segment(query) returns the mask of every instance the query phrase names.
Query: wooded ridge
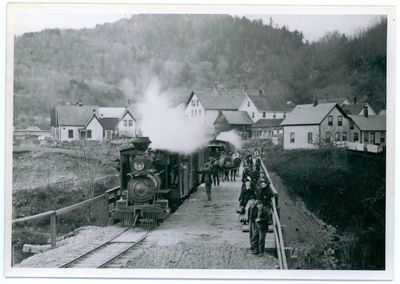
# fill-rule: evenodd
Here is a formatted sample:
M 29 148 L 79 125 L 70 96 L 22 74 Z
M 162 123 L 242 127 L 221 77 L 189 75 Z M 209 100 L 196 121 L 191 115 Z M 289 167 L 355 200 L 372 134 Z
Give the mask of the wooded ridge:
M 163 89 L 177 101 L 183 101 L 189 96 L 190 91 L 213 87 L 216 82 L 220 88 L 261 88 L 271 100 L 286 102 L 305 103 L 311 102 L 313 97 L 350 97 L 368 98 L 369 103 L 378 111 L 386 108 L 386 19 L 382 18 L 379 23 L 351 37 L 335 32 L 327 34 L 317 42 L 307 42 L 301 32 L 288 30 L 285 26 L 277 27 L 272 20 L 266 25 L 262 21 L 226 15 L 137 15 L 111 23 L 99 25 L 92 29 L 54 29 L 15 36 L 14 63 L 14 115 L 25 116 L 23 120 L 14 118 L 14 126 L 35 124 L 44 128 L 49 126 L 48 121 L 43 119 L 55 103 L 74 103 L 80 99 L 86 104 L 94 104 L 102 106 L 122 106 L 140 99 L 152 78 L 157 77 Z

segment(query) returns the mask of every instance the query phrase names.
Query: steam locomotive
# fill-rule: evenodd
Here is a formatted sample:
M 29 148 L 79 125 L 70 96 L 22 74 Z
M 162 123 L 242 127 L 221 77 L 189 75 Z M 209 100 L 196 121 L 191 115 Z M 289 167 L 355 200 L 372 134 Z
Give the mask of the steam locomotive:
M 234 151 L 234 146 L 227 142 L 216 140 L 212 140 L 207 145 L 191 155 L 185 155 L 162 150 L 152 150 L 148 148 L 151 142 L 148 137 L 136 137 L 131 141 L 132 145 L 126 148 L 120 150 L 120 184 L 123 195 L 117 203 L 116 209 L 113 214 L 114 222 L 119 222 L 123 225 L 132 227 L 139 226 L 145 227 L 156 226 L 161 222 L 172 212 L 177 209 L 182 202 L 195 190 L 200 183 L 201 178 L 198 173 L 203 167 L 210 157 L 217 158 L 220 153 Z

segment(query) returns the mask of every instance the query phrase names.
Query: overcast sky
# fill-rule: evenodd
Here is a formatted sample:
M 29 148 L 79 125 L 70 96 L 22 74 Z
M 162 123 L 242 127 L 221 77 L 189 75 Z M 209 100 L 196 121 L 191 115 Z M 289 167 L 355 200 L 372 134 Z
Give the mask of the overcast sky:
M 132 13 L 124 13 L 113 11 L 88 12 L 87 10 L 65 10 L 61 12 L 59 10 L 55 11 L 51 9 L 39 8 L 19 12 L 16 14 L 14 24 L 15 35 L 20 35 L 26 32 L 33 32 L 40 31 L 46 28 L 72 28 L 76 29 L 87 28 L 92 28 L 99 24 L 103 24 L 107 22 L 114 22 L 122 18 L 128 18 L 132 16 Z M 306 40 L 313 41 L 317 40 L 329 32 L 337 30 L 342 33 L 350 35 L 375 23 L 380 19 L 380 15 L 275 15 L 250 15 L 246 14 L 245 16 L 251 19 L 262 19 L 264 23 L 268 24 L 271 16 L 275 27 L 276 23 L 280 28 L 284 25 L 292 31 L 297 30 L 302 32 Z

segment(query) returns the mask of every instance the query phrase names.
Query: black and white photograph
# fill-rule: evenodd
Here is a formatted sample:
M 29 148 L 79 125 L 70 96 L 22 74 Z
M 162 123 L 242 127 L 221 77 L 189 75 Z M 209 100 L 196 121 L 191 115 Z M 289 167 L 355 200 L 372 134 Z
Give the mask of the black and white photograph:
M 394 96 L 394 30 L 395 10 L 393 6 L 307 6 L 299 7 L 258 5 L 189 5 L 9 3 L 7 7 L 6 179 L 5 196 L 5 275 L 11 277 L 98 277 L 105 278 L 268 279 L 391 280 L 394 268 Z

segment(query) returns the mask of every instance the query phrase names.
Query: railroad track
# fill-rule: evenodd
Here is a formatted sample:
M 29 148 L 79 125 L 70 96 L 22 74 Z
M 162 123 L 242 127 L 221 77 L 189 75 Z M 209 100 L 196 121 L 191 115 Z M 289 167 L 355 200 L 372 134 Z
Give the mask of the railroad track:
M 123 255 L 126 252 L 130 250 L 142 242 L 154 229 L 132 228 L 127 228 L 120 233 L 113 237 L 109 240 L 92 249 L 68 262 L 60 266 L 59 268 L 105 268 L 109 263 L 113 262 L 114 267 L 117 259 Z

